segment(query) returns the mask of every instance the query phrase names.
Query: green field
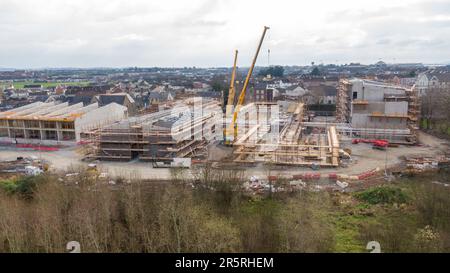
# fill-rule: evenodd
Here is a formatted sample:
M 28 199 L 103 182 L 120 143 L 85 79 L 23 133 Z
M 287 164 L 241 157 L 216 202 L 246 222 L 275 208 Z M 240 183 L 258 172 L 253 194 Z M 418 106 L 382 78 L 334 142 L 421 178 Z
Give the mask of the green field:
M 23 88 L 26 85 L 35 84 L 39 84 L 43 86 L 45 88 L 50 88 L 55 87 L 59 85 L 74 86 L 85 86 L 89 85 L 90 81 L 72 82 L 43 82 L 25 81 L 20 81 L 16 82 L 13 82 L 14 87 L 17 89 Z M 12 82 L 2 82 L 1 81 L 0 86 L 8 87 L 11 83 Z

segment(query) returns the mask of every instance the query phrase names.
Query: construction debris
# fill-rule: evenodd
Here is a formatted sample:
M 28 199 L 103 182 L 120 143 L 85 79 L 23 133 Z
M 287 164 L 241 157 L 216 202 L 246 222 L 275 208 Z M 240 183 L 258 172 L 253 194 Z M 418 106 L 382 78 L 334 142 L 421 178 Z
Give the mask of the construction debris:
M 442 155 L 433 157 L 429 156 L 425 156 L 417 155 L 415 156 L 409 156 L 405 157 L 406 169 L 403 173 L 407 173 L 412 174 L 419 173 L 432 170 L 436 170 L 444 166 L 447 166 L 450 162 L 450 157 L 444 156 Z
M 343 189 L 347 188 L 349 185 L 347 182 L 342 182 L 338 180 L 337 179 L 336 184 Z
M 432 181 L 433 184 L 440 185 L 446 187 L 450 187 L 450 184 L 444 183 L 437 181 Z
M 35 176 L 39 175 L 43 173 L 43 170 L 41 168 L 29 165 L 25 167 L 25 174 L 29 176 Z
M 19 157 L 15 160 L 11 161 L 4 161 L 0 162 L 0 173 L 3 177 L 7 177 L 13 175 L 32 175 L 32 176 L 41 174 L 48 169 L 48 164 L 43 160 L 41 160 L 34 156 L 28 157 Z

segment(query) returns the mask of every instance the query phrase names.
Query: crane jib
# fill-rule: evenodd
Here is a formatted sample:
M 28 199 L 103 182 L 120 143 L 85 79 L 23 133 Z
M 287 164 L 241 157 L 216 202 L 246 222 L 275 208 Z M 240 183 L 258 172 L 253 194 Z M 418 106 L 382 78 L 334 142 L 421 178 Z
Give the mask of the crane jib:
M 242 89 L 239 96 L 238 101 L 234 110 L 233 117 L 229 126 L 228 129 L 225 129 L 225 142 L 229 142 L 231 135 L 231 131 L 235 140 L 237 134 L 237 129 L 236 122 L 238 113 L 245 100 L 245 96 L 248 84 L 252 74 L 255 65 L 257 60 L 258 55 L 262 45 L 266 32 L 270 28 L 264 25 L 264 29 L 261 37 L 254 57 L 251 65 L 248 72 Z M 234 87 L 235 70 L 236 66 L 237 54 L 237 49 L 235 52 L 235 57 L 232 75 L 232 79 L 230 85 L 230 89 L 228 101 L 227 108 L 230 109 L 233 107 L 228 107 L 229 105 L 233 105 L 235 92 Z M 230 115 L 227 110 L 227 115 L 226 117 L 227 119 Z M 230 97 L 232 93 L 232 101 Z

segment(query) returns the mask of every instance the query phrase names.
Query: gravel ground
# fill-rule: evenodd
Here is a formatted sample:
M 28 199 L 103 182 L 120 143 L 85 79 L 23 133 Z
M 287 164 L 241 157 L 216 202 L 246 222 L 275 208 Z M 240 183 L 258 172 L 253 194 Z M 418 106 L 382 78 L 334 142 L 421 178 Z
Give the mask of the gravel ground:
M 332 168 L 315 171 L 309 168 L 303 167 L 290 167 L 285 169 L 269 170 L 262 165 L 249 168 L 245 170 L 247 178 L 253 175 L 261 177 L 269 175 L 289 176 L 303 172 L 337 173 L 343 173 L 351 175 L 357 174 L 377 168 L 384 168 L 385 164 L 386 154 L 388 167 L 401 163 L 400 156 L 417 154 L 428 155 L 433 155 L 448 148 L 447 142 L 422 132 L 419 132 L 419 140 L 424 146 L 402 146 L 395 148 L 388 148 L 387 152 L 372 149 L 370 144 L 366 144 L 362 143 L 353 145 L 347 142 L 342 145 L 352 150 L 352 157 L 356 162 L 352 163 L 346 168 Z M 20 156 L 35 156 L 48 161 L 51 165 L 51 169 L 63 171 L 78 165 L 86 165 L 89 163 L 81 161 L 81 156 L 77 153 L 75 148 L 68 148 L 53 152 L 24 151 L 11 148 L 0 150 L 0 161 L 9 160 L 13 160 Z M 138 177 L 144 179 L 171 179 L 171 169 L 161 168 L 152 168 L 151 163 L 139 162 L 98 162 L 97 165 L 102 172 L 107 172 L 112 176 L 119 176 L 127 178 L 132 177 Z M 191 172 L 187 170 L 182 173 L 187 176 L 191 176 Z

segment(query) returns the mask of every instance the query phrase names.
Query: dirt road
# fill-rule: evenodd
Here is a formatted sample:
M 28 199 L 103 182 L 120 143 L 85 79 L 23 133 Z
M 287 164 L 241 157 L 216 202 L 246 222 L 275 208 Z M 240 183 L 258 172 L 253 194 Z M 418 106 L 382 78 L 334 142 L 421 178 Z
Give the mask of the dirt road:
M 399 157 L 407 155 L 419 154 L 426 155 L 433 155 L 448 148 L 447 141 L 437 138 L 422 132 L 419 132 L 419 140 L 424 146 L 401 146 L 397 148 L 388 148 L 387 152 L 372 149 L 370 144 L 366 144 L 362 143 L 354 145 L 348 142 L 342 144 L 352 150 L 352 157 L 355 162 L 346 168 L 339 168 L 323 169 L 316 171 L 306 167 L 292 167 L 283 169 L 268 171 L 264 165 L 248 168 L 245 172 L 247 177 L 254 175 L 261 177 L 266 177 L 270 172 L 270 175 L 288 176 L 295 174 L 306 172 L 335 173 L 342 173 L 353 175 L 377 168 L 383 169 L 387 158 L 387 166 L 389 167 L 397 164 L 401 162 Z M 103 172 L 107 172 L 114 177 L 118 176 L 126 178 L 133 177 L 138 177 L 144 179 L 171 179 L 171 169 L 161 168 L 153 168 L 151 163 L 141 162 L 96 162 L 99 169 Z M 81 161 L 81 156 L 77 153 L 75 148 L 68 148 L 53 152 L 21 151 L 12 149 L 0 150 L 0 161 L 7 160 L 13 160 L 20 156 L 35 156 L 48 161 L 51 165 L 51 169 L 58 170 L 65 170 L 78 165 L 87 165 L 88 163 Z M 184 175 L 191 177 L 191 171 L 185 170 Z

